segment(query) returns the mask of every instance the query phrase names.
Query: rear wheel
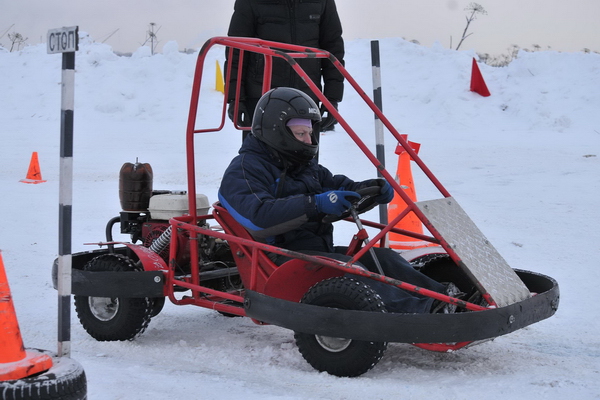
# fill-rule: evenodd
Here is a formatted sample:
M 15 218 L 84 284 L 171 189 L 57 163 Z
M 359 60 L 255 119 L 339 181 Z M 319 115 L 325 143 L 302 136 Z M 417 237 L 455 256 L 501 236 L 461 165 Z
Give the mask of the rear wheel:
M 342 377 L 352 377 L 361 375 L 375 366 L 382 357 L 387 347 L 387 342 L 362 341 L 342 338 L 338 338 L 295 332 L 295 338 L 299 351 L 308 363 L 319 371 Z M 336 277 L 317 283 L 306 293 L 301 302 L 313 305 L 350 310 L 385 312 L 385 306 L 379 295 L 367 285 L 347 277 Z
M 157 313 L 154 299 L 148 298 L 102 297 L 98 297 L 75 295 L 74 300 L 77 315 L 84 329 L 94 338 L 99 341 L 108 341 L 131 340 L 143 332 L 149 324 L 151 317 Z M 104 254 L 93 259 L 85 265 L 84 270 L 89 271 L 134 271 L 138 270 L 131 259 L 119 254 Z

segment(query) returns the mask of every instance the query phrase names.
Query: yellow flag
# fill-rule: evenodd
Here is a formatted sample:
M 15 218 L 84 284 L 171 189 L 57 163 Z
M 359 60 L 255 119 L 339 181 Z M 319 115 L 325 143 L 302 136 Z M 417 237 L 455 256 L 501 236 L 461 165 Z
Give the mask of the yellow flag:
M 216 69 L 215 88 L 216 90 L 224 94 L 224 81 L 221 69 L 218 60 L 216 62 Z

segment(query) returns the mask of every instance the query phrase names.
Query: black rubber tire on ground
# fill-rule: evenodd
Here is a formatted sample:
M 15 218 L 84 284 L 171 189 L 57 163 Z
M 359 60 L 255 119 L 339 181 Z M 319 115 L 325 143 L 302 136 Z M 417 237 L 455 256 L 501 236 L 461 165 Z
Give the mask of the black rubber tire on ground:
M 387 346 L 387 342 L 375 342 L 333 338 L 299 332 L 295 332 L 295 338 L 299 351 L 308 363 L 320 372 L 324 371 L 332 375 L 343 377 L 355 377 L 363 374 L 375 366 L 383 356 Z M 335 277 L 320 282 L 315 285 L 306 293 L 301 302 L 309 304 L 342 309 L 378 312 L 386 312 L 385 306 L 379 295 L 367 285 L 348 277 Z
M 56 357 L 48 351 L 37 350 L 53 357 L 53 365 L 48 371 L 20 379 L 14 380 L 0 381 L 0 399 L 5 400 L 55 400 L 59 399 L 64 400 L 83 400 L 87 398 L 87 382 L 85 373 L 81 365 L 73 359 L 65 357 Z
M 98 297 L 75 295 L 74 300 L 77 315 L 84 329 L 94 338 L 99 341 L 116 341 L 131 340 L 145 331 L 155 311 L 155 301 L 151 298 Z M 87 271 L 133 271 L 138 270 L 131 259 L 123 255 L 117 254 L 105 254 L 97 257 L 88 262 L 83 269 Z

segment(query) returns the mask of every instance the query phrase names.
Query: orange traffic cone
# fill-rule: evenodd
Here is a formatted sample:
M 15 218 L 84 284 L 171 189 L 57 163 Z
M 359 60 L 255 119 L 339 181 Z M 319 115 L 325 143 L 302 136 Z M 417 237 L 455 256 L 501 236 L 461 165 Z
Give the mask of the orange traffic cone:
M 410 163 L 411 157 L 402 146 L 398 143 L 395 153 L 399 155 L 398 167 L 395 179 L 409 197 L 413 202 L 417 201 L 416 193 Z M 389 232 L 389 247 L 398 250 L 407 250 L 429 246 L 432 243 L 396 233 Z M 423 234 L 423 227 L 419 218 L 411 211 L 395 225 L 396 228 L 406 230 L 414 233 Z M 406 203 L 397 192 L 392 201 L 388 205 L 388 216 L 389 220 L 393 220 L 407 207 Z M 408 141 L 409 145 L 417 154 L 421 144 Z M 405 140 L 408 135 L 402 135 Z
M 37 152 L 33 152 L 32 155 L 29 167 L 26 178 L 19 181 L 22 182 L 32 184 L 36 184 L 46 182 L 46 180 L 42 180 L 42 176 L 41 171 L 39 165 L 38 156 Z
M 45 354 L 32 350 L 25 350 L 22 339 L 11 296 L 2 258 L 0 251 L 0 358 L 0 381 L 21 379 L 47 370 L 53 365 L 52 358 Z
M 470 90 L 479 94 L 484 97 L 487 97 L 491 95 L 484 80 L 476 61 L 473 57 L 472 66 L 472 74 L 471 79 Z

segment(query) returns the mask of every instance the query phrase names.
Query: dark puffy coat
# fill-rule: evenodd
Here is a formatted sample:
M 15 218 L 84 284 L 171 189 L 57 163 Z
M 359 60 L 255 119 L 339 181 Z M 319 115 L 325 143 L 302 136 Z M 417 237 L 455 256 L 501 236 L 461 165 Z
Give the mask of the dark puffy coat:
M 333 224 L 320 222 L 324 215 L 317 212 L 313 195 L 342 188 L 348 190 L 358 190 L 361 186 L 361 182 L 354 182 L 343 175 L 333 175 L 330 171 L 313 160 L 306 165 L 295 169 L 286 169 L 282 161 L 264 144 L 250 134 L 243 143 L 238 156 L 234 158 L 224 174 L 219 191 L 219 200 L 235 219 L 239 222 L 258 240 L 292 250 L 308 250 L 333 252 Z
M 228 36 L 253 37 L 273 41 L 319 48 L 330 52 L 342 63 L 344 55 L 344 43 L 342 37 L 342 29 L 334 0 L 236 0 L 234 10 L 228 32 Z M 303 59 L 298 61 L 313 81 L 330 101 L 341 102 L 343 95 L 343 77 L 330 61 L 321 59 Z M 244 65 L 241 101 L 251 103 L 261 97 L 264 63 L 264 56 L 253 53 L 246 53 Z M 293 87 L 302 90 L 318 101 L 306 85 L 284 60 L 274 59 L 272 87 Z M 228 100 L 234 100 L 237 71 L 237 61 L 234 57 L 232 64 L 232 70 Z M 325 83 L 321 86 L 321 77 Z

